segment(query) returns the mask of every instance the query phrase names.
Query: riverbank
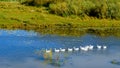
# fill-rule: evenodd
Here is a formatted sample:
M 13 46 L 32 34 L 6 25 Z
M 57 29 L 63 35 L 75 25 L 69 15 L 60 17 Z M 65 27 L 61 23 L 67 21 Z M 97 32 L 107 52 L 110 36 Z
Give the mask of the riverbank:
M 11 29 L 32 29 L 49 28 L 104 28 L 108 27 L 111 28 L 116 27 L 120 27 L 120 20 L 104 19 L 99 19 L 91 17 L 84 17 L 83 19 L 76 16 L 75 15 L 67 17 L 63 17 L 52 14 L 51 15 L 48 11 L 47 12 L 45 7 L 36 7 L 21 5 L 20 3 L 14 2 L 0 2 L 0 28 Z

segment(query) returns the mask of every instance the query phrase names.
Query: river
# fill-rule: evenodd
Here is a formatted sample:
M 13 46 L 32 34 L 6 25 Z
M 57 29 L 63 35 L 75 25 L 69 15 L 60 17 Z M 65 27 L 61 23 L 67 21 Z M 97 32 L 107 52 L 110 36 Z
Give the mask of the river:
M 45 34 L 41 32 L 37 32 L 32 30 L 26 31 L 28 30 L 7 30 L 1 29 L 0 32 L 0 68 L 120 68 L 120 38 L 117 33 L 111 34 L 106 34 L 106 35 L 102 33 L 103 34 L 95 34 L 90 32 L 86 33 L 82 33 L 78 31 L 70 32 L 70 31 L 66 33 L 64 31 L 62 35 L 62 31 L 54 33 L 47 33 Z M 65 49 L 76 47 L 80 48 L 81 45 L 83 47 L 91 45 L 95 47 L 92 50 L 84 51 L 81 50 L 77 51 L 68 52 L 67 50 L 64 52 L 54 52 L 54 49 L 64 48 Z M 102 48 L 100 49 L 97 48 L 97 45 L 103 46 L 103 45 L 108 47 L 105 49 Z M 46 48 L 47 49 L 52 49 L 52 52 L 48 54 L 45 53 Z M 75 33 L 73 32 L 77 32 L 78 33 Z M 68 35 L 69 34 L 71 35 Z

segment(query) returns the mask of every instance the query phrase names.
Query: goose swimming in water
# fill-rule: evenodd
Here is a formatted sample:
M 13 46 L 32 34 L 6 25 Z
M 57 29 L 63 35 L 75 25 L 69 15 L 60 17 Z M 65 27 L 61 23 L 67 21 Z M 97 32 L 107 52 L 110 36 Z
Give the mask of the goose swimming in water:
M 45 51 L 46 53 L 50 53 L 51 51 L 51 49 L 49 50 L 46 49 Z
M 79 49 L 80 48 L 73 47 L 74 51 L 78 51 Z
M 88 46 L 83 47 L 81 46 L 80 45 L 80 49 L 84 51 L 88 51 Z
M 74 50 L 72 48 L 68 48 L 69 53 L 70 52 Z
M 93 45 L 89 45 L 89 49 L 88 47 L 89 50 L 93 50 L 94 46 Z
M 100 50 L 102 47 L 103 46 L 97 45 L 97 48 Z
M 63 48 L 60 48 L 61 53 L 62 52 L 65 52 L 67 50 Z
M 60 50 L 55 48 L 54 51 L 56 52 L 60 52 Z
M 107 46 L 103 46 L 103 49 L 107 49 Z

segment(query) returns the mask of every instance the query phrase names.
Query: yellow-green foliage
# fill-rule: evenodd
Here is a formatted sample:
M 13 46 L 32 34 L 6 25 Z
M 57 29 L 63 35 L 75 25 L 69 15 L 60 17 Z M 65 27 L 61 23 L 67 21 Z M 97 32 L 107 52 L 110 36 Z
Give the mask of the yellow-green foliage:
M 61 2 L 63 3 L 51 4 L 50 6 L 51 12 L 57 14 L 58 15 L 62 15 L 60 16 L 68 15 L 66 14 L 70 11 L 69 10 L 67 7 L 67 3 L 65 2 Z
M 7 2 L 21 2 L 21 3 L 27 0 L 0 0 L 2 3 L 2 1 Z
M 44 59 L 49 60 L 51 60 L 53 57 L 52 51 L 48 53 L 45 52 L 43 55 Z
M 26 3 L 27 1 L 28 5 L 32 5 L 41 6 L 39 5 L 44 6 L 46 6 L 48 10 L 49 11 L 54 14 L 60 15 L 61 16 L 65 16 L 76 15 L 80 17 L 88 16 L 93 17 L 101 18 L 103 19 L 105 18 L 118 19 L 120 18 L 120 0 L 27 0 Z
M 43 29 L 49 28 L 54 29 L 61 28 L 65 28 L 69 27 L 68 30 L 72 28 L 91 28 L 98 27 L 96 28 L 101 27 L 118 27 L 120 26 L 120 22 L 119 20 L 103 19 L 99 19 L 94 17 L 90 17 L 87 15 L 85 15 L 86 13 L 83 14 L 84 18 L 80 17 L 79 11 L 76 10 L 80 8 L 78 7 L 79 8 L 74 7 L 75 11 L 74 10 L 75 14 L 75 15 L 73 14 L 72 16 L 73 11 L 72 13 L 71 11 L 71 15 L 69 15 L 70 13 L 69 11 L 70 11 L 67 7 L 67 3 L 65 2 L 53 4 L 49 5 L 52 7 L 54 5 L 58 4 L 59 8 L 55 6 L 54 10 L 61 9 L 63 10 L 58 10 L 58 11 L 55 13 L 60 15 L 59 12 L 60 11 L 61 14 L 67 15 L 67 13 L 69 13 L 68 16 L 64 17 L 59 16 L 54 14 L 50 14 L 46 8 L 47 7 L 37 7 L 21 5 L 21 4 L 17 2 L 18 3 L 14 2 L 0 2 L 0 28 L 9 28 L 7 29 L 13 28 L 30 29 L 36 29 L 34 30 L 42 28 Z M 95 5 L 91 6 L 91 7 L 95 7 L 93 6 Z M 73 5 L 76 6 L 78 5 Z M 99 10 L 102 11 L 104 10 Z

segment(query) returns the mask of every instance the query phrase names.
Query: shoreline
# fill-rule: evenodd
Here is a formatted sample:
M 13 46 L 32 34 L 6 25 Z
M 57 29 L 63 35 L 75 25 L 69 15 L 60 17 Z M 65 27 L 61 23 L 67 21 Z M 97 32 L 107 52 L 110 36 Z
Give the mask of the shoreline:
M 109 27 L 105 28 L 39 28 L 41 29 L 37 28 L 30 28 L 32 29 L 28 28 L 29 29 L 25 28 L 8 28 L 10 29 L 6 28 L 2 28 L 2 29 L 0 27 L 0 30 L 22 30 L 31 31 L 31 30 L 37 32 L 38 34 L 39 36 L 39 34 L 44 36 L 45 35 L 50 35 L 48 34 L 52 35 L 67 36 L 82 36 L 86 34 L 91 34 L 103 37 L 111 36 L 112 35 L 113 36 L 120 37 L 120 27 L 116 28 L 117 27 L 113 28 L 107 28 Z

